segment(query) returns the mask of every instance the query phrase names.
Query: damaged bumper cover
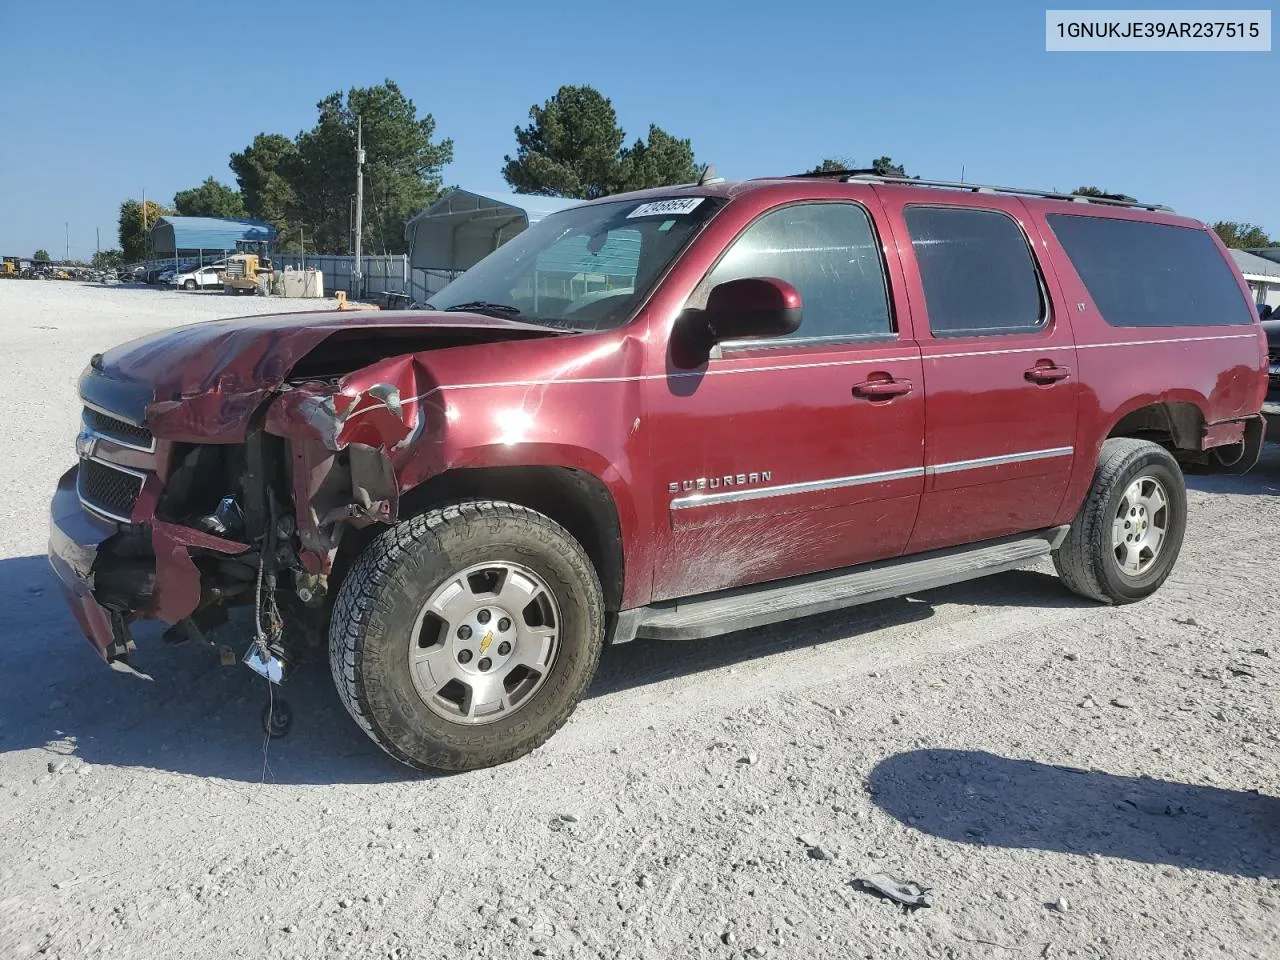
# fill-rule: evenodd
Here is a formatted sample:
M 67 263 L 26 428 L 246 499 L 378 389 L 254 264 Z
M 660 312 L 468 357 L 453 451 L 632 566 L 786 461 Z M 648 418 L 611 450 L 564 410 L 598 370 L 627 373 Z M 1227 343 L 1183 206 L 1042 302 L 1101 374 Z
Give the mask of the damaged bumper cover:
M 77 467 L 62 475 L 50 507 L 49 560 L 69 607 L 83 633 L 101 657 L 110 664 L 124 659 L 133 647 L 127 627 L 134 618 L 156 618 L 173 625 L 193 614 L 203 597 L 201 575 L 190 553 L 194 548 L 234 557 L 249 550 L 247 545 L 155 519 L 144 527 L 132 528 L 96 516 L 82 507 L 76 487 Z M 150 550 L 138 549 L 149 542 Z
M 111 613 L 96 600 L 93 591 L 93 568 L 100 545 L 118 531 L 115 524 L 97 518 L 82 509 L 76 490 L 76 468 L 61 476 L 51 504 L 49 559 L 69 607 L 83 633 L 102 657 L 108 661 L 127 653 L 128 638 L 121 627 L 118 637 Z

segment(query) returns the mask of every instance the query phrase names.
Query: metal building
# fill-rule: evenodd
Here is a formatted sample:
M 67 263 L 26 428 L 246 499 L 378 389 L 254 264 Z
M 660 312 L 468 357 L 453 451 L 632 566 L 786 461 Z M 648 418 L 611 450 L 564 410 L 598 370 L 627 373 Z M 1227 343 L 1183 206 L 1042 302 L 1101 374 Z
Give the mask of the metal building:
M 272 244 L 276 234 L 275 228 L 264 222 L 247 219 L 229 219 L 202 217 L 165 216 L 158 219 L 150 232 L 154 258 L 170 257 L 207 259 L 235 251 L 237 242 L 242 240 Z
M 414 270 L 435 271 L 452 275 L 464 271 L 532 224 L 553 213 L 578 204 L 581 200 L 497 192 L 490 193 L 461 189 L 448 192 L 427 208 L 407 222 L 405 235 L 410 245 L 410 267 Z
M 1280 308 L 1280 263 L 1248 251 L 1237 249 L 1230 249 L 1231 254 L 1259 305 L 1267 304 L 1275 308 Z

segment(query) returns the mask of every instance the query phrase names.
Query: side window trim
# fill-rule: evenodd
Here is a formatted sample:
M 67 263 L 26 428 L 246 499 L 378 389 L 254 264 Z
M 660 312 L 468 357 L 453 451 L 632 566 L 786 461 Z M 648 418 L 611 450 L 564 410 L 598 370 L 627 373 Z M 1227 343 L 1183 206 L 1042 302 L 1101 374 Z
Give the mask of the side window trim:
M 718 344 L 712 358 L 717 359 L 725 354 L 747 350 L 777 350 L 831 345 L 891 343 L 901 339 L 900 326 L 889 277 L 888 252 L 872 211 L 865 203 L 852 198 L 823 198 L 790 201 L 769 208 L 757 214 L 727 243 L 699 281 L 685 302 L 685 309 L 696 304 L 704 304 L 710 291 L 708 282 L 724 258 L 747 232 L 765 217 L 783 210 L 804 206 L 841 205 L 856 207 L 865 215 L 877 250 L 882 279 L 887 315 L 891 328 L 887 334 L 856 334 L 786 338 L 754 341 L 732 341 Z
M 997 207 L 973 206 L 966 204 L 922 203 L 909 203 L 901 207 L 903 224 L 906 228 L 906 245 L 911 248 L 912 256 L 916 261 L 917 274 L 921 274 L 912 236 L 906 220 L 907 211 L 915 208 L 957 210 L 998 214 L 1011 221 L 1023 240 L 1039 288 L 1040 304 L 1040 315 L 1037 323 L 1013 327 L 992 327 L 958 330 L 938 331 L 934 329 L 926 294 L 924 298 L 925 313 L 928 318 L 928 335 L 935 339 L 953 339 L 967 337 L 987 337 L 1025 335 L 1052 332 L 1054 319 L 1052 303 L 1043 267 L 1035 253 L 1034 245 L 1023 223 L 1009 211 Z M 921 291 L 924 295 L 923 275 L 921 275 Z

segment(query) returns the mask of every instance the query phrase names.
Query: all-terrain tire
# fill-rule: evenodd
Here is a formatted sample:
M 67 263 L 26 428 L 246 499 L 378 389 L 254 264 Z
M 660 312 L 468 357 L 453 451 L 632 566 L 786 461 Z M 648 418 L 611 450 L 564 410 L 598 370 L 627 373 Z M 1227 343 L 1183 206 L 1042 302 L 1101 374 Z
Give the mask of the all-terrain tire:
M 364 549 L 337 592 L 329 634 L 330 665 L 340 697 L 354 719 L 378 745 L 398 761 L 419 769 L 459 771 L 494 765 L 520 757 L 544 743 L 571 715 L 594 675 L 604 638 L 604 603 L 598 576 L 581 545 L 559 524 L 532 509 L 503 501 L 469 500 L 446 505 L 397 523 L 380 534 Z M 517 563 L 537 574 L 553 592 L 560 614 L 559 648 L 543 682 L 517 710 L 488 722 L 470 725 L 451 721 L 429 708 L 416 689 L 409 664 L 410 634 L 425 603 L 445 581 L 474 565 L 491 562 Z
M 1065 586 L 1081 596 L 1107 603 L 1123 604 L 1143 599 L 1157 590 L 1169 576 L 1181 548 L 1185 532 L 1187 513 L 1185 481 L 1178 462 L 1165 448 L 1153 442 L 1129 438 L 1111 438 L 1102 445 L 1091 488 L 1071 526 L 1068 535 L 1053 555 L 1054 565 Z M 1136 576 L 1123 571 L 1112 540 L 1112 527 L 1128 487 L 1143 476 L 1158 480 L 1167 495 L 1166 531 L 1158 553 L 1150 567 Z

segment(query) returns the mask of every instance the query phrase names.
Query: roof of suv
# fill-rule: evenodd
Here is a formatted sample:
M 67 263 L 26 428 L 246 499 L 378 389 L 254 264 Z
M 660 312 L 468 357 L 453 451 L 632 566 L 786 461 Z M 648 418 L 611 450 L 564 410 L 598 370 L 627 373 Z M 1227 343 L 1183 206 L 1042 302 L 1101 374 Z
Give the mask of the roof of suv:
M 949 196 L 996 195 L 1015 196 L 1042 211 L 1092 215 L 1110 215 L 1203 229 L 1201 222 L 1177 214 L 1166 206 L 1115 197 L 1087 197 L 1042 190 L 882 176 L 862 172 L 838 173 L 814 174 L 731 181 L 727 180 L 653 188 L 599 198 L 588 203 L 603 203 L 624 200 L 644 200 L 675 196 L 706 196 L 731 200 L 758 192 L 779 193 L 779 201 L 855 196 L 865 187 L 907 192 L 909 198 L 929 203 L 946 203 Z

